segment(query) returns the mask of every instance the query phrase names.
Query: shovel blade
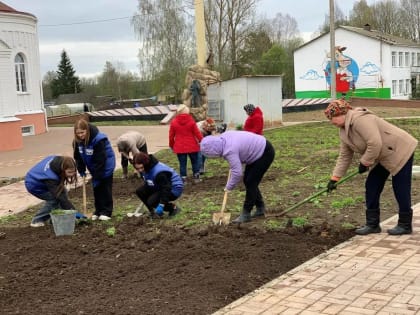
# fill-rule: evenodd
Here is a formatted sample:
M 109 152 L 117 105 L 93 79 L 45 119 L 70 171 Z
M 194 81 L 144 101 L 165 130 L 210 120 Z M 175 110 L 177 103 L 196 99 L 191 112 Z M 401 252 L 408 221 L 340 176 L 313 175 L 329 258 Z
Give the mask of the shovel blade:
M 231 214 L 229 213 L 215 212 L 217 213 L 213 213 L 213 217 L 212 219 L 214 224 L 219 225 L 228 225 L 230 222 Z

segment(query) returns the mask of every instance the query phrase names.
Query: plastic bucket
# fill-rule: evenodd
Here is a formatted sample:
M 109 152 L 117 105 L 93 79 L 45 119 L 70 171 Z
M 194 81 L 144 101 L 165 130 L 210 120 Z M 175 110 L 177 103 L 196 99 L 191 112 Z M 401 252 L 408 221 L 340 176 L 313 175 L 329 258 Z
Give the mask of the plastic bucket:
M 60 210 L 60 213 L 58 214 L 51 213 L 50 215 L 54 230 L 56 236 L 67 235 L 71 235 L 74 233 L 76 217 L 75 216 L 76 211 L 74 210 Z

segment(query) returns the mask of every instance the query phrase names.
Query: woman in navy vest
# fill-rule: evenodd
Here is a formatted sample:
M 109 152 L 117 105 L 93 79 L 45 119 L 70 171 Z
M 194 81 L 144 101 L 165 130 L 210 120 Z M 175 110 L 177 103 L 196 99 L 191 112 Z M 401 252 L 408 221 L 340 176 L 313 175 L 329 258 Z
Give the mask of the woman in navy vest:
M 163 216 L 165 210 L 167 211 L 170 217 L 174 216 L 182 209 L 171 202 L 179 198 L 183 191 L 183 182 L 181 177 L 176 171 L 165 164 L 158 161 L 153 155 L 140 152 L 133 155 L 133 166 L 140 174 L 144 180 L 144 184 L 135 191 L 137 195 L 147 207 L 152 218 L 154 215 Z
M 110 220 L 113 210 L 113 199 L 112 195 L 113 175 L 116 163 L 115 159 L 115 155 L 107 136 L 99 131 L 97 127 L 89 123 L 83 119 L 79 119 L 74 126 L 74 140 L 73 145 L 74 151 L 74 155 L 77 165 L 77 170 L 82 177 L 86 177 L 86 167 L 92 177 L 92 183 L 94 195 L 95 211 L 92 216 L 92 220 Z
M 44 226 L 46 221 L 50 219 L 50 212 L 55 209 L 65 209 L 63 210 L 76 209 L 69 200 L 67 194 L 66 184 L 76 184 L 77 182 L 76 164 L 73 158 L 66 156 L 56 156 L 52 155 L 45 158 L 30 169 L 25 177 L 25 186 L 28 192 L 36 197 L 45 201 L 44 205 L 40 209 L 33 218 L 30 225 L 33 227 L 39 227 Z

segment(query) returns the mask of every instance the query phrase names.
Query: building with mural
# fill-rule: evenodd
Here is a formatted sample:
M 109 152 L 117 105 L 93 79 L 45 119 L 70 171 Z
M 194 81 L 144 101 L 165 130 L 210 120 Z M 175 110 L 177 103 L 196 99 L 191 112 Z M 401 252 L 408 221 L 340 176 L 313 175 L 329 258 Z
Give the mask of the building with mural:
M 0 1 L 0 135 L 0 152 L 19 149 L 23 148 L 23 136 L 44 133 L 47 129 L 47 122 L 43 104 L 38 37 L 37 28 L 37 19 L 33 14 L 17 11 Z
M 414 42 L 394 36 L 387 35 L 371 29 L 368 24 L 363 28 L 359 28 L 347 26 L 336 27 L 335 34 L 336 86 L 337 96 L 347 96 L 392 99 L 410 99 L 413 91 L 420 82 L 420 45 Z M 294 62 L 296 98 L 321 98 L 330 97 L 331 72 L 330 67 L 330 35 L 326 33 L 304 44 L 294 52 Z

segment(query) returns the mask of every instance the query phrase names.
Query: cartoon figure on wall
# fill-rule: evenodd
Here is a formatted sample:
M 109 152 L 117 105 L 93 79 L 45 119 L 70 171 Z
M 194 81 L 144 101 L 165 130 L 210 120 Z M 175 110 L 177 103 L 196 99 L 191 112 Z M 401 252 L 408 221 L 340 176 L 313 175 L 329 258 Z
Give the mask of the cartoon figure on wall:
M 359 74 L 359 68 L 357 62 L 350 57 L 343 54 L 343 51 L 346 50 L 346 47 L 335 46 L 335 50 L 336 70 L 336 92 L 340 93 L 344 98 L 351 88 L 352 92 L 355 90 L 356 84 Z M 330 62 L 328 62 L 324 70 L 327 84 L 331 86 L 331 71 Z M 330 58 L 329 53 L 326 57 Z

